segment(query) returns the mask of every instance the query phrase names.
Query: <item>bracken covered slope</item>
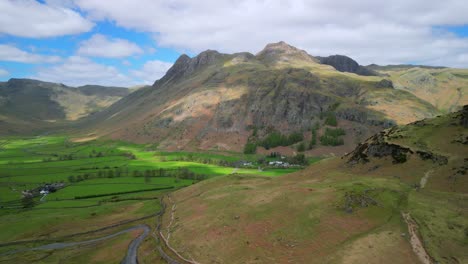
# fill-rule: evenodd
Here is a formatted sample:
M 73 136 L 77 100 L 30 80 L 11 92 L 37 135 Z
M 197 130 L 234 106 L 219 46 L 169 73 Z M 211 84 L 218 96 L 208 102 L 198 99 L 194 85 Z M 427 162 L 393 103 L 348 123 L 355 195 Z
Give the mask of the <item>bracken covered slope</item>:
M 423 252 L 426 263 L 464 263 L 468 261 L 467 249 L 468 207 L 468 182 L 466 175 L 468 164 L 467 150 L 468 130 L 468 106 L 463 111 L 440 117 L 393 128 L 372 137 L 345 157 L 324 160 L 296 173 L 275 178 L 234 175 L 210 179 L 175 192 L 164 201 L 168 206 L 163 219 L 163 236 L 169 237 L 169 245 L 186 259 L 201 263 L 419 263 Z M 417 232 L 408 232 L 407 223 L 411 224 L 410 228 Z

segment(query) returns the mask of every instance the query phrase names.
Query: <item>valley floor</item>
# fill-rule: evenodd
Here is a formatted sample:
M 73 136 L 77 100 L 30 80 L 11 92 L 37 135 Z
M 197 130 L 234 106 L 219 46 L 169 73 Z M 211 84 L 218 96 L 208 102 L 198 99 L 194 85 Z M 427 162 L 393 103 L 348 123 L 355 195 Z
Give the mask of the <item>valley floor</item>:
M 164 195 L 174 190 L 194 184 L 202 180 L 232 173 L 247 174 L 256 174 L 272 177 L 295 171 L 299 169 L 266 168 L 262 169 L 230 166 L 241 161 L 254 162 L 258 157 L 254 155 L 243 155 L 232 153 L 221 154 L 155 151 L 154 146 L 133 144 L 116 141 L 96 141 L 74 142 L 63 136 L 44 136 L 29 138 L 5 138 L 0 140 L 0 262 L 15 263 L 33 262 L 46 263 L 62 262 L 73 263 L 93 262 L 114 263 L 127 259 L 132 255 L 138 258 L 139 263 L 159 263 L 163 261 L 157 250 L 158 243 L 154 235 L 158 213 L 161 209 L 160 200 Z

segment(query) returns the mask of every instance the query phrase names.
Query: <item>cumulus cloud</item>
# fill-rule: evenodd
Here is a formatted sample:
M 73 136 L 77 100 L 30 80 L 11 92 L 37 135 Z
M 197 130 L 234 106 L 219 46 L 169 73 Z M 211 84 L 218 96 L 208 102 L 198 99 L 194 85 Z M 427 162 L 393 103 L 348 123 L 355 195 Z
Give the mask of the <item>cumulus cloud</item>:
M 116 86 L 130 86 L 135 84 L 133 79 L 127 76 L 114 67 L 97 63 L 87 58 L 78 56 L 73 56 L 66 59 L 63 63 L 49 67 L 43 67 L 38 70 L 35 76 L 31 78 L 47 81 L 62 83 L 73 86 L 76 86 L 88 84 L 109 85 Z
M 23 37 L 41 38 L 42 37 L 50 37 L 82 33 L 91 30 L 94 24 L 81 16 L 79 13 L 71 9 L 61 6 L 49 4 L 43 4 L 33 0 L 2 0 L 0 3 L 1 16 L 0 14 L 0 33 Z
M 115 21 L 117 25 L 132 29 L 153 33 L 159 45 L 196 52 L 211 48 L 226 52 L 248 51 L 257 52 L 267 43 L 283 40 L 293 45 L 306 50 L 313 55 L 347 54 L 363 64 L 374 63 L 435 63 L 447 65 L 468 67 L 461 55 L 468 53 L 468 38 L 464 38 L 433 28 L 450 25 L 468 25 L 468 5 L 465 0 L 411 0 L 378 1 L 374 0 L 300 0 L 278 1 L 264 0 L 258 1 L 240 0 L 242 1 L 220 0 L 194 1 L 184 0 L 165 1 L 161 0 L 142 0 L 136 1 L 114 0 L 110 6 L 106 1 L 84 0 L 74 0 L 75 4 L 88 13 L 91 18 L 97 21 L 107 19 Z
M 118 58 L 127 57 L 132 55 L 139 54 L 143 53 L 143 50 L 136 44 L 124 39 L 116 38 L 109 38 L 101 34 L 94 34 L 91 38 L 80 43 L 79 48 L 77 53 L 80 55 L 96 57 Z
M 130 70 L 128 74 L 115 67 L 98 63 L 86 57 L 78 56 L 71 56 L 61 63 L 56 65 L 42 67 L 38 69 L 37 73 L 30 78 L 53 82 L 62 83 L 72 86 L 78 86 L 88 84 L 128 87 L 136 85 L 147 84 L 152 84 L 156 80 L 162 77 L 165 73 L 173 64 L 156 60 L 146 62 L 140 69 Z
M 57 62 L 61 60 L 61 58 L 57 56 L 49 56 L 32 53 L 19 49 L 14 46 L 10 45 L 0 44 L 0 61 L 8 61 L 26 63 L 53 63 Z
M 10 74 L 7 70 L 3 69 L 0 68 L 0 77 L 8 76 Z
M 143 66 L 142 69 L 138 70 L 133 70 L 132 69 L 131 74 L 138 79 L 141 80 L 141 83 L 146 84 L 153 84 L 155 80 L 159 79 L 164 76 L 164 75 L 167 71 L 173 64 L 171 63 L 161 61 L 157 60 L 147 61 Z

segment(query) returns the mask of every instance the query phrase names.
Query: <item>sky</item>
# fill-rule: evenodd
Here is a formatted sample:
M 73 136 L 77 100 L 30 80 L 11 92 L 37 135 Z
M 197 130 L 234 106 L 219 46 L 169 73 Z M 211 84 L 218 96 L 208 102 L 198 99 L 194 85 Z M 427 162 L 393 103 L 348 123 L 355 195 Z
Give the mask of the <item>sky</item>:
M 63 0 L 0 0 L 0 81 L 16 78 L 29 78 L 61 83 L 72 86 L 91 84 L 131 87 L 137 85 L 150 84 L 162 77 L 176 59 L 183 53 L 193 56 L 204 50 L 213 49 L 227 53 L 246 51 L 256 54 L 268 43 L 283 41 L 317 56 L 340 54 L 349 56 L 363 65 L 374 63 L 383 65 L 404 63 L 468 68 L 468 1 L 463 0 L 288 0 Z

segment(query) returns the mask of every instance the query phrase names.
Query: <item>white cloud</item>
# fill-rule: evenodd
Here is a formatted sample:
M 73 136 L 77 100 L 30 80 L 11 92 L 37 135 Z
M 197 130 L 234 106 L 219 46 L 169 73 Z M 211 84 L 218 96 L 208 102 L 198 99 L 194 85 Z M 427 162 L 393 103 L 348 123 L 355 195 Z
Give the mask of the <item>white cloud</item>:
M 68 58 L 61 64 L 43 67 L 39 68 L 36 74 L 30 78 L 53 82 L 62 83 L 73 86 L 78 86 L 88 84 L 128 87 L 136 85 L 147 84 L 153 84 L 155 80 L 160 79 L 173 64 L 155 60 L 146 62 L 141 69 L 130 70 L 128 74 L 123 72 L 115 67 L 97 63 L 87 57 L 73 56 Z
M 47 81 L 62 83 L 73 86 L 76 86 L 88 84 L 109 85 L 116 86 L 130 86 L 135 84 L 134 80 L 122 73 L 114 67 L 96 63 L 89 59 L 84 57 L 72 56 L 61 64 L 49 67 L 40 68 L 36 74 L 31 78 Z
M 0 77 L 2 77 L 6 76 L 10 74 L 7 70 L 3 69 L 0 68 Z
M 27 63 L 54 63 L 60 61 L 61 58 L 57 56 L 51 56 L 36 54 L 21 50 L 15 47 L 10 45 L 0 44 L 0 61 L 7 61 Z
M 367 0 L 299 0 L 279 1 L 267 0 L 253 1 L 211 0 L 201 1 L 179 0 L 168 1 L 162 0 L 113 0 L 111 5 L 106 1 L 84 0 L 74 0 L 75 4 L 88 12 L 91 19 L 98 20 L 109 19 L 115 21 L 118 26 L 154 33 L 159 45 L 196 52 L 211 48 L 226 52 L 250 51 L 257 52 L 267 43 L 282 40 L 308 51 L 313 55 L 343 54 L 351 56 L 363 64 L 376 62 L 381 64 L 414 62 L 427 63 L 435 62 L 446 65 L 468 67 L 459 56 L 468 53 L 468 39 L 435 30 L 434 27 L 452 25 L 468 25 L 468 2 L 464 0 L 399 0 L 389 1 Z
M 79 13 L 68 8 L 56 5 L 52 5 L 42 4 L 34 0 L 2 0 L 0 3 L 1 16 L 0 14 L 0 33 L 8 34 L 16 36 L 37 38 L 46 37 L 50 37 L 82 33 L 89 31 L 93 27 L 93 23 L 82 17 Z
M 173 64 L 171 63 L 161 61 L 157 60 L 153 60 L 151 61 L 147 61 L 140 70 L 133 70 L 131 71 L 132 75 L 141 80 L 141 83 L 148 84 L 153 84 L 155 80 L 157 80 L 164 76 L 164 75 L 167 71 Z
M 104 35 L 98 34 L 94 34 L 91 38 L 80 43 L 80 46 L 77 53 L 80 55 L 96 57 L 118 58 L 127 57 L 132 55 L 139 54 L 143 53 L 143 50 L 136 44 L 124 39 L 116 38 L 110 39 Z

